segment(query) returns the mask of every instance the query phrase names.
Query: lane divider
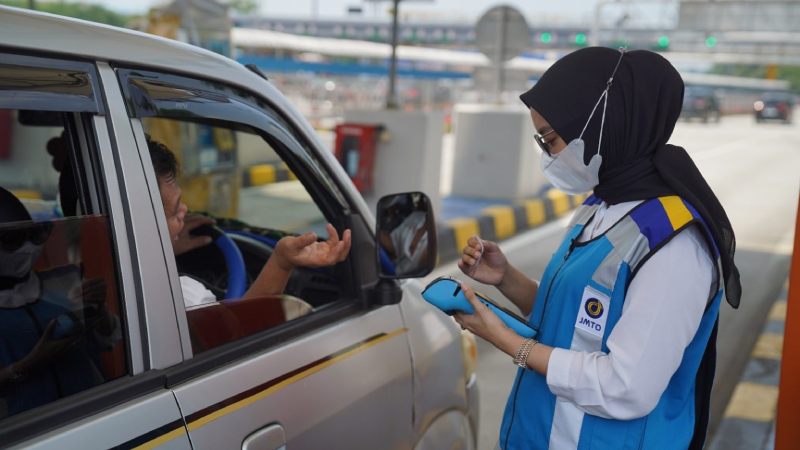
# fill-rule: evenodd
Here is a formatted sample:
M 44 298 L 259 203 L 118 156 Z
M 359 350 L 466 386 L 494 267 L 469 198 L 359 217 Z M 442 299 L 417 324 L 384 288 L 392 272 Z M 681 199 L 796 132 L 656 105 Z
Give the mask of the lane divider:
M 243 172 L 243 180 L 242 178 L 243 187 L 249 187 L 265 185 L 285 181 L 289 181 L 298 180 L 295 175 L 288 167 L 285 162 L 270 164 L 261 164 L 248 167 Z
M 535 228 L 549 221 L 565 215 L 578 206 L 586 199 L 588 195 L 571 196 L 555 189 L 551 189 L 539 198 L 522 199 L 517 201 L 512 205 L 494 205 L 481 210 L 475 217 L 461 217 L 449 220 L 438 226 L 439 260 L 445 262 L 460 258 L 462 250 L 467 244 L 468 239 L 476 234 L 484 239 L 494 241 L 504 240 L 527 230 Z
M 786 313 L 788 285 L 788 280 L 782 293 L 773 305 L 761 334 L 754 347 L 743 374 L 728 403 L 721 422 L 709 447 L 710 450 L 760 450 L 768 448 L 774 429 L 778 400 L 781 362 Z

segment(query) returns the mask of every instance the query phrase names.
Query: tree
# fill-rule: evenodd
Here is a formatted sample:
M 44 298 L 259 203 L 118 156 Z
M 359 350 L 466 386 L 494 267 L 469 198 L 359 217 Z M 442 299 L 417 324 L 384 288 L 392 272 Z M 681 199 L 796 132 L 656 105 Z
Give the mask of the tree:
M 68 3 L 63 0 L 56 2 L 36 2 L 36 9 L 39 11 L 100 23 L 121 27 L 125 25 L 131 17 L 117 13 L 99 5 L 79 3 Z M 29 4 L 28 0 L 0 0 L 0 4 L 22 8 L 27 8 Z
M 258 4 L 256 0 L 229 0 L 228 6 L 232 9 L 242 14 L 248 15 L 253 14 L 258 11 Z

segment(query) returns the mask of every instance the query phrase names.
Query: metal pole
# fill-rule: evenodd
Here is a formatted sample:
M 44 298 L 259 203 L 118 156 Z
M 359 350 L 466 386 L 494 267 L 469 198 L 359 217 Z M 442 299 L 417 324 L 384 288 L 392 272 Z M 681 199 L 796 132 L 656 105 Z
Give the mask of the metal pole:
M 392 36 L 391 45 L 391 54 L 389 80 L 389 91 L 386 106 L 387 109 L 397 109 L 396 92 L 396 71 L 397 59 L 396 54 L 398 39 L 398 26 L 399 6 L 400 0 L 394 0 Z
M 600 46 L 600 27 L 601 13 L 603 6 L 610 2 L 607 0 L 601 0 L 596 3 L 595 9 L 595 13 L 591 28 L 589 39 L 591 46 Z
M 507 48 L 507 34 L 508 16 L 509 8 L 503 6 L 498 44 L 499 48 L 497 53 L 499 59 L 495 62 L 496 66 L 496 73 L 495 94 L 494 98 L 495 104 L 501 104 L 502 94 L 505 88 L 505 67 Z
M 317 0 L 313 0 L 312 3 L 312 16 L 314 21 L 318 21 L 319 17 L 319 1 Z
M 29 0 L 28 3 L 28 8 L 32 10 L 36 10 L 36 5 L 35 0 Z

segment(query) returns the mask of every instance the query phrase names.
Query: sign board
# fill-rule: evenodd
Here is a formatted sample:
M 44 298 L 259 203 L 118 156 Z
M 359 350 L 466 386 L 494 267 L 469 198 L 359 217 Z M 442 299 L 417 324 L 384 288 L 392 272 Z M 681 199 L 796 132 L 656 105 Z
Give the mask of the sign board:
M 739 1 L 735 0 L 714 2 L 693 0 L 681 0 L 680 4 L 678 30 L 713 32 L 742 31 L 787 32 L 797 32 L 800 21 L 800 1 L 773 1 L 769 0 L 751 1 Z
M 517 56 L 528 47 L 530 30 L 521 12 L 513 7 L 505 6 L 498 6 L 487 11 L 479 20 L 476 26 L 476 47 L 493 62 L 504 62 Z

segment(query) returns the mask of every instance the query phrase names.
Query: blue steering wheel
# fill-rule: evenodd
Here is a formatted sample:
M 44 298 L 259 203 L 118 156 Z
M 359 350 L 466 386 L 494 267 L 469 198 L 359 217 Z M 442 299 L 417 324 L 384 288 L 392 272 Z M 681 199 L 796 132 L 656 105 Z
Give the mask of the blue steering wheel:
M 246 271 L 243 257 L 239 249 L 232 239 L 222 230 L 216 227 L 209 225 L 204 225 L 192 231 L 192 235 L 206 235 L 211 237 L 213 242 L 222 253 L 224 257 L 228 274 L 228 281 L 225 299 L 238 299 L 243 297 L 246 291 L 246 281 L 247 283 Z

